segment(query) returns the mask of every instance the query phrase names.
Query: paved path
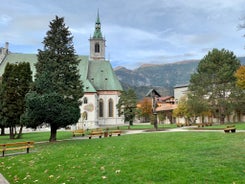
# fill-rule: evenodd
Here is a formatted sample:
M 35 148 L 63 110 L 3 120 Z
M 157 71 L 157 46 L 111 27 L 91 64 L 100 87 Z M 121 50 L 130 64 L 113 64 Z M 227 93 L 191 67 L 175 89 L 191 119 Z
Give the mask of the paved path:
M 9 184 L 9 183 L 0 172 L 0 184 Z
M 151 131 L 147 130 L 136 130 L 132 129 L 126 130 L 122 130 L 124 131 L 122 135 L 122 136 L 127 135 L 135 134 L 148 133 L 161 133 L 178 132 L 218 132 L 223 133 L 225 132 L 221 129 L 222 130 L 203 129 L 190 129 L 192 128 L 196 128 L 196 126 L 191 126 L 187 127 L 183 127 L 173 128 L 166 129 L 161 131 L 161 130 L 156 131 L 154 130 Z M 76 136 L 78 137 L 73 137 L 70 139 L 61 140 L 57 140 L 57 142 L 62 141 L 78 140 L 89 139 L 89 137 L 87 136 Z M 40 143 L 47 143 L 50 141 L 44 141 L 40 142 L 36 142 L 37 144 Z M 245 132 L 245 130 L 236 130 L 236 132 Z M 100 138 L 97 136 L 95 136 L 91 139 L 95 139 Z

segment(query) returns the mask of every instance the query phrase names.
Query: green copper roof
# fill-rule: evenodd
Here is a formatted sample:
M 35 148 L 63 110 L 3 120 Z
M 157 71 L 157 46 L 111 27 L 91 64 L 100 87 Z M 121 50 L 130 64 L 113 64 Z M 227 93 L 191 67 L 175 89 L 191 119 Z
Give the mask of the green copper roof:
M 116 90 L 122 91 L 122 87 L 113 70 L 109 61 L 103 60 L 98 61 L 90 60 L 89 60 L 88 56 L 79 56 L 80 62 L 78 67 L 80 75 L 81 80 L 83 81 L 84 91 L 85 92 L 95 92 L 99 90 Z M 37 61 L 37 57 L 36 54 L 14 54 L 12 53 L 7 55 L 7 56 L 4 60 L 0 65 L 0 75 L 1 77 L 4 72 L 4 70 L 7 63 L 28 62 L 29 62 L 34 76 L 36 70 L 34 65 Z
M 99 39 L 97 38 L 102 39 L 103 37 L 101 31 L 101 25 L 99 16 L 99 12 L 97 12 L 97 19 L 95 25 L 95 29 L 94 33 L 93 38 L 96 38 Z
M 89 80 L 86 79 L 84 83 L 83 84 L 84 88 L 83 86 L 84 90 L 85 94 L 86 93 L 90 92 L 88 93 L 96 93 L 96 90 Z
M 6 58 L 4 60 L 0 65 L 0 75 L 1 77 L 3 73 L 7 63 L 11 63 L 12 64 L 22 62 L 29 62 L 30 64 L 31 69 L 34 74 L 36 71 L 34 64 L 35 63 L 37 62 L 37 58 L 36 54 L 22 54 L 10 53 L 12 54 L 8 54 Z
M 109 61 L 103 60 L 89 60 L 88 57 L 84 56 L 79 56 L 79 59 L 81 59 L 79 66 L 79 69 L 82 81 L 86 81 L 87 79 L 86 85 L 84 82 L 84 90 L 87 92 L 94 92 L 97 90 L 117 90 L 122 91 L 122 87 L 113 70 Z M 90 86 L 93 85 L 94 89 Z
M 100 24 L 100 23 L 99 10 L 97 13 L 97 19 L 96 24 Z
M 88 77 L 87 77 L 88 79 L 95 88 L 97 90 L 117 90 L 122 91 L 122 87 L 113 70 L 109 61 L 103 60 L 102 61 L 90 60 L 89 62 Z

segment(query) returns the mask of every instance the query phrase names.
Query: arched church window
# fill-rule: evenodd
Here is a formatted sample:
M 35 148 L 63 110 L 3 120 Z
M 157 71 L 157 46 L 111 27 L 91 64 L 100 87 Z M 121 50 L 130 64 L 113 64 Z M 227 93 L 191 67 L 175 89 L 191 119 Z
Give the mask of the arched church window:
M 87 105 L 88 101 L 86 97 L 85 96 L 83 101 L 85 105 L 86 103 Z
M 103 110 L 104 112 L 104 104 L 103 99 L 100 99 L 99 102 L 99 117 L 103 117 L 104 115 Z
M 113 100 L 111 99 L 109 99 L 108 104 L 108 110 L 109 108 L 108 115 L 109 117 L 113 117 Z
M 100 47 L 99 43 L 96 43 L 95 46 L 95 53 L 99 53 L 100 51 Z

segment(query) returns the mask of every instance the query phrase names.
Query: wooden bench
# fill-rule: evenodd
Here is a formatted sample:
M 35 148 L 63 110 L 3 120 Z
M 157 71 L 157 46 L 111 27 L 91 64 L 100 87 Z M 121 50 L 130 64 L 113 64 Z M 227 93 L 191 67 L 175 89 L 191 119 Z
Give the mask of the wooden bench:
M 199 123 L 197 124 L 198 128 L 208 126 L 212 126 L 213 123 L 209 122 L 205 122 L 207 123 Z
M 94 136 L 99 136 L 99 138 L 103 138 L 102 137 L 104 133 L 102 129 L 94 129 L 96 130 L 91 130 L 90 134 L 89 135 L 89 139 L 93 138 L 91 137 Z
M 229 132 L 233 133 L 237 132 L 236 131 L 235 125 L 229 125 L 231 126 L 227 126 L 224 130 L 225 133 L 229 133 Z
M 198 128 L 206 126 L 206 124 L 204 123 L 199 123 L 197 124 Z
M 26 152 L 29 153 L 29 149 L 35 146 L 33 146 L 34 142 L 33 141 L 29 141 L 27 142 L 20 142 L 12 143 L 0 144 L 0 150 L 2 151 L 2 155 L 4 158 L 5 152 L 6 151 L 13 150 L 17 150 L 26 149 Z
M 75 135 L 80 135 L 84 136 L 85 135 L 85 131 L 82 129 L 77 129 L 79 130 L 75 130 L 71 133 L 73 133 L 73 137 L 77 136 Z
M 176 123 L 177 127 L 182 127 L 185 126 L 181 123 Z
M 118 134 L 116 135 L 120 136 L 122 132 L 121 130 L 111 130 L 110 132 L 109 130 L 109 134 L 110 138 L 113 134 Z

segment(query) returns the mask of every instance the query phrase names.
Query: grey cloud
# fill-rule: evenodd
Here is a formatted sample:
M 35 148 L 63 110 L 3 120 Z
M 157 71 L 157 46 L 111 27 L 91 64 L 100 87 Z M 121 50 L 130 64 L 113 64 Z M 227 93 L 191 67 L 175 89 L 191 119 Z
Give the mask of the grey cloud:
M 93 32 L 97 10 L 99 7 L 102 25 L 102 31 L 107 41 L 107 55 L 109 55 L 114 65 L 118 64 L 128 66 L 137 65 L 137 62 L 144 62 L 153 61 L 162 62 L 202 57 L 209 48 L 226 48 L 234 50 L 237 55 L 244 53 L 244 41 L 242 37 L 242 33 L 236 30 L 239 23 L 239 18 L 244 16 L 244 0 L 237 0 L 233 1 L 227 0 L 176 0 L 172 1 L 154 0 L 135 0 L 131 1 L 99 0 L 44 0 L 40 1 L 20 0 L 10 0 L 1 2 L 0 11 L 0 33 L 1 37 L 0 44 L 9 41 L 18 46 L 12 51 L 17 52 L 20 46 L 28 48 L 33 47 L 35 51 L 39 47 L 48 28 L 49 22 L 53 19 L 55 15 L 65 17 L 65 22 L 74 36 L 74 44 L 76 49 L 79 54 L 89 54 L 89 45 L 88 38 Z

